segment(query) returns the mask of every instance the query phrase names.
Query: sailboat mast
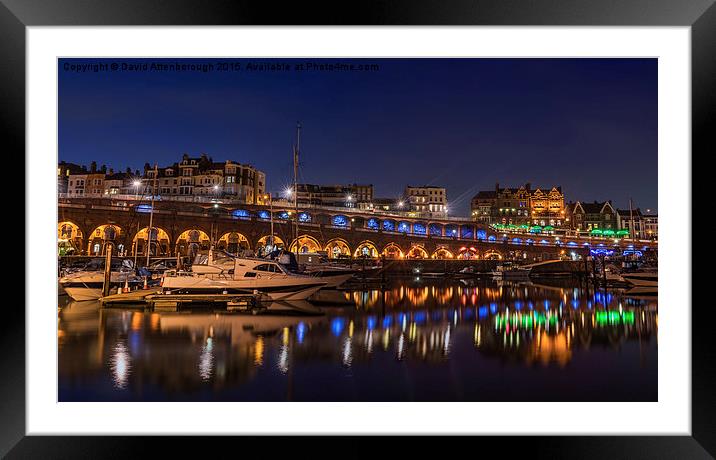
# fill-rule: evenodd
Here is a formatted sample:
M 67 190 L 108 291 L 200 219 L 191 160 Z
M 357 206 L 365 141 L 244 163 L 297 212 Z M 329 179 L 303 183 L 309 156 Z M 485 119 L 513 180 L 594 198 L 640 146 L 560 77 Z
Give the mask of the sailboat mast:
M 297 125 L 297 139 L 296 144 L 294 150 L 294 156 L 293 160 L 294 164 L 294 191 L 293 195 L 294 199 L 295 227 L 295 232 L 294 239 L 296 242 L 296 247 L 297 253 L 299 244 L 298 241 L 298 223 L 297 188 L 297 182 L 298 168 L 300 145 L 300 134 L 301 126 L 300 121 Z

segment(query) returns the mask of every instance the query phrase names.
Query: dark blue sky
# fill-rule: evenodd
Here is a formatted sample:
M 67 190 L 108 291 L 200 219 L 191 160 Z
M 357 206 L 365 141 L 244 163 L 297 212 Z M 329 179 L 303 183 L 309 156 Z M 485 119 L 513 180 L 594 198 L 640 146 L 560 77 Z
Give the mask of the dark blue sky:
M 59 59 L 59 159 L 87 165 L 93 160 L 117 169 L 141 169 L 145 162 L 167 165 L 178 160 L 184 152 L 194 155 L 205 152 L 216 161 L 231 159 L 254 165 L 267 173 L 268 190 L 277 191 L 292 181 L 292 146 L 298 119 L 302 124 L 300 181 L 313 183 L 374 183 L 376 197 L 398 196 L 406 184 L 446 186 L 453 214 L 468 214 L 470 199 L 477 190 L 531 182 L 533 186 L 561 185 L 568 200 L 613 200 L 619 207 L 627 207 L 630 196 L 640 208 L 657 209 L 657 59 L 230 59 L 97 60 Z M 248 71 L 247 63 L 291 63 L 326 63 L 379 64 L 378 71 Z M 111 71 L 111 63 L 175 63 L 214 64 L 214 71 Z M 108 70 L 79 72 L 65 69 L 65 65 L 107 63 Z M 240 62 L 241 70 L 219 71 L 217 63 Z

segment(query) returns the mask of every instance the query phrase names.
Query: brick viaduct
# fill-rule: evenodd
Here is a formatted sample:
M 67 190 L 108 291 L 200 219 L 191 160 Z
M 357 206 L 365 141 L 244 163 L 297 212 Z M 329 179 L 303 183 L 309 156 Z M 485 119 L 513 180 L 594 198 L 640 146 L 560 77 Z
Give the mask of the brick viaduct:
M 612 240 L 523 233 L 503 233 L 474 222 L 449 220 L 430 220 L 389 216 L 359 212 L 312 209 L 299 212 L 299 251 L 327 250 L 330 255 L 340 253 L 354 257 L 362 255 L 377 257 L 382 254 L 389 258 L 460 258 L 548 260 L 573 252 L 584 255 L 592 248 L 625 249 L 629 243 L 626 239 L 616 243 Z M 213 241 L 218 247 L 233 250 L 238 246 L 256 250 L 271 233 L 269 206 L 215 204 L 168 201 L 157 201 L 154 208 L 152 227 L 157 229 L 152 245 L 152 255 L 184 255 L 197 248 L 206 249 Z M 81 199 L 62 199 L 58 204 L 58 238 L 68 239 L 80 254 L 101 253 L 104 241 L 111 240 L 128 254 L 132 254 L 135 241 L 140 254 L 144 254 L 150 216 L 148 203 L 85 198 Z M 294 236 L 295 214 L 291 209 L 274 207 L 274 235 L 295 251 Z M 638 250 L 657 251 L 656 243 L 638 242 Z

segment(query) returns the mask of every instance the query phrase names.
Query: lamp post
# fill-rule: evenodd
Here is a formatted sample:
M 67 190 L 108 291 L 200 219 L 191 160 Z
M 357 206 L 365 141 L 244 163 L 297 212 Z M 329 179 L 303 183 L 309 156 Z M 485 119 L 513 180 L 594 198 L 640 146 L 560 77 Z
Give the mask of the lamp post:
M 142 181 L 140 179 L 136 179 L 133 181 L 133 185 L 135 188 L 135 201 L 139 201 L 139 188 L 142 184 Z M 134 266 L 136 270 L 137 265 L 138 253 L 137 242 L 133 242 L 134 256 Z M 136 239 L 138 240 L 138 236 L 140 229 L 140 220 L 141 219 L 137 218 L 137 235 Z
M 270 233 L 271 231 L 270 242 L 271 248 L 273 251 L 274 247 L 274 232 L 273 211 L 273 204 L 272 195 L 270 192 L 264 196 L 264 200 L 268 199 L 269 200 L 270 208 Z

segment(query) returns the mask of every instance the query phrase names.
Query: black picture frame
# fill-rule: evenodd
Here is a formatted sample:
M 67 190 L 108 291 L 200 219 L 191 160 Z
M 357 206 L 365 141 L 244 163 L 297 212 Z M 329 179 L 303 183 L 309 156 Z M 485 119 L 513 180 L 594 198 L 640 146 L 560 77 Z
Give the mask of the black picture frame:
M 153 1 L 67 0 L 58 1 L 26 0 L 0 0 L 0 113 L 6 133 L 2 149 L 5 159 L 18 158 L 25 150 L 25 35 L 27 26 L 198 25 L 431 25 L 455 26 L 478 25 L 614 26 L 691 26 L 692 104 L 692 160 L 716 151 L 712 126 L 716 118 L 716 8 L 713 0 L 625 0 L 608 2 L 591 0 L 457 0 L 387 0 L 356 2 L 294 2 L 278 5 L 272 2 L 229 0 L 209 2 L 196 0 Z M 502 449 L 509 442 L 511 456 L 523 453 L 535 456 L 582 458 L 710 458 L 716 455 L 716 383 L 714 372 L 716 354 L 710 344 L 710 329 L 714 313 L 712 305 L 696 303 L 697 292 L 693 290 L 692 327 L 692 436 L 610 436 L 530 436 L 507 440 L 503 437 L 487 437 L 479 439 L 480 449 L 494 446 Z M 117 436 L 105 437 L 25 436 L 25 313 L 18 302 L 7 302 L 3 314 L 0 354 L 2 374 L 0 388 L 0 455 L 16 458 L 70 458 L 127 457 L 146 451 L 148 445 L 160 444 L 166 457 L 177 451 L 187 455 L 197 450 L 207 455 L 206 445 L 211 442 L 211 451 L 220 452 L 222 446 L 236 446 L 236 440 L 227 436 L 215 440 L 173 437 L 154 438 Z M 352 439 L 333 438 L 344 445 L 340 454 L 349 455 L 371 450 L 371 445 Z M 270 442 L 273 447 L 310 452 L 310 440 L 293 438 L 289 441 Z M 422 448 L 420 443 L 400 443 L 402 452 Z M 663 308 L 689 308 L 689 305 L 668 305 Z M 694 270 L 694 281 L 704 277 Z M 278 451 L 272 451 L 271 457 L 278 456 Z M 26 177 L 32 172 L 27 166 Z

